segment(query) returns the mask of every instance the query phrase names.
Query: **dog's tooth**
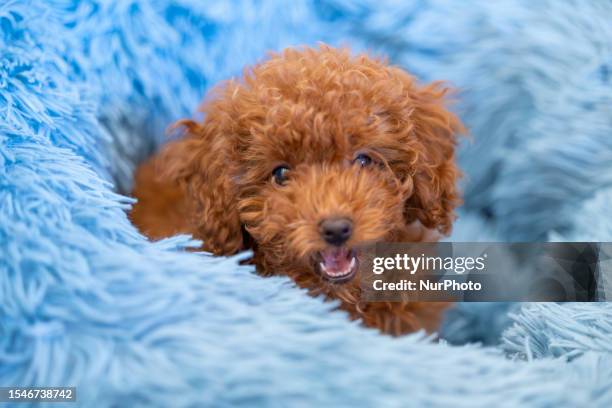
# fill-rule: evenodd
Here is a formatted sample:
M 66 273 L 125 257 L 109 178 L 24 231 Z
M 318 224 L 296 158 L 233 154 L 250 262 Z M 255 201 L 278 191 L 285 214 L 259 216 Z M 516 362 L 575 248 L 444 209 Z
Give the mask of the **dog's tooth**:
M 351 260 L 350 264 L 348 269 L 351 270 L 355 267 L 356 261 L 355 257 L 354 256 Z
M 320 262 L 320 266 L 321 270 L 327 273 L 327 270 L 324 263 L 322 262 Z

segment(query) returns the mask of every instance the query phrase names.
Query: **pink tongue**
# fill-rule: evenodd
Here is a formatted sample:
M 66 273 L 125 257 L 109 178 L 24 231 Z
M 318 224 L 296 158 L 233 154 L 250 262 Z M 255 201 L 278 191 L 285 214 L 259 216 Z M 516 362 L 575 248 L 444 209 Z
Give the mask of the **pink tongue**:
M 348 250 L 345 248 L 332 248 L 321 251 L 321 253 L 326 270 L 331 271 L 343 271 L 347 269 L 349 265 L 350 261 L 348 258 Z

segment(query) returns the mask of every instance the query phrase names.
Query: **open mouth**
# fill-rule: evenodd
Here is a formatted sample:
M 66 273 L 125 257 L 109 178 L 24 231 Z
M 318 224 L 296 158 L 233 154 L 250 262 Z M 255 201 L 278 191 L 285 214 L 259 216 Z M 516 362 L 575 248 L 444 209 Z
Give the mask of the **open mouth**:
M 334 247 L 323 250 L 319 252 L 316 261 L 316 269 L 318 270 L 322 277 L 334 283 L 343 283 L 352 279 L 356 274 L 358 267 L 358 260 L 355 251 L 342 247 Z

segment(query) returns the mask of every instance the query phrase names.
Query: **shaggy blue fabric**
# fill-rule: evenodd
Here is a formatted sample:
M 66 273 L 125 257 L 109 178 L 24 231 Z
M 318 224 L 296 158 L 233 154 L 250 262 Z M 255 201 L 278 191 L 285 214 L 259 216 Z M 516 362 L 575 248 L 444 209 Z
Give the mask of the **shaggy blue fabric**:
M 0 385 L 76 385 L 80 406 L 112 407 L 117 406 L 450 406 L 612 406 L 612 312 L 608 305 L 459 305 L 441 332 L 453 344 L 479 341 L 496 346 L 434 344 L 420 333 L 395 340 L 359 326 L 322 299 L 312 298 L 283 278 L 262 279 L 237 262 L 243 257 L 219 258 L 183 251 L 196 243 L 183 236 L 151 244 L 132 227 L 124 214 L 132 200 L 117 193 L 129 190 L 133 166 L 160 145 L 166 125 L 193 112 L 205 91 L 218 80 L 239 74 L 243 65 L 260 59 L 267 50 L 323 41 L 384 54 L 427 80 L 445 77 L 460 88 L 456 107 L 472 130 L 473 143 L 465 145 L 460 156 L 466 172 L 466 207 L 452 240 L 612 239 L 611 192 L 612 7 L 604 2 L 508 1 L 502 6 L 485 1 L 449 2 L 432 0 L 398 2 L 321 0 L 267 1 L 198 2 L 194 0 L 164 1 L 6 1 L 0 6 Z M 515 322 L 502 337 L 510 318 Z

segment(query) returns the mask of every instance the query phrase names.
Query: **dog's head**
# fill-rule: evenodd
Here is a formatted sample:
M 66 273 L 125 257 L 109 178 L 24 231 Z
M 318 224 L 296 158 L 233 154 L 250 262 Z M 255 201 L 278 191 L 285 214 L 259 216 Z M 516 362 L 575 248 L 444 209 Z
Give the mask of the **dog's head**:
M 460 121 L 444 107 L 445 89 L 438 84 L 420 86 L 404 71 L 365 56 L 352 57 L 348 52 L 322 46 L 318 49 L 288 50 L 247 71 L 241 81 L 231 81 L 218 88 L 204 105 L 205 122 L 181 121 L 186 133 L 184 138 L 167 146 L 162 155 L 166 175 L 185 184 L 195 205 L 196 235 L 203 239 L 205 248 L 217 254 L 229 254 L 252 247 L 268 271 L 298 271 L 337 283 L 351 280 L 357 269 L 359 247 L 377 241 L 424 240 L 424 233 L 435 231 L 446 235 L 450 230 L 458 200 L 456 184 L 459 173 L 454 160 L 456 133 L 462 130 Z

